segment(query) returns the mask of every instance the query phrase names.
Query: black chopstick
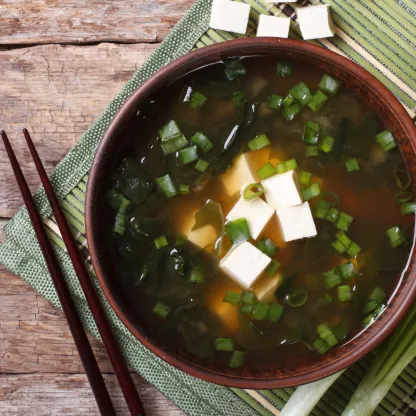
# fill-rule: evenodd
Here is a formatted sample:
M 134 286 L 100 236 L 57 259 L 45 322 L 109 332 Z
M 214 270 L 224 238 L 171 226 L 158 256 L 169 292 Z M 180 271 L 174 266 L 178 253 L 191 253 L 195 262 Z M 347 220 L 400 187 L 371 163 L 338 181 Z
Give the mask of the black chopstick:
M 45 230 L 42 220 L 38 212 L 32 196 L 25 179 L 6 134 L 3 130 L 1 135 L 16 179 L 27 209 L 46 262 L 49 271 L 63 310 L 65 315 L 87 376 L 96 400 L 97 404 L 102 415 L 115 416 L 116 414 L 105 384 L 101 373 L 84 329 L 75 307 L 54 252 Z

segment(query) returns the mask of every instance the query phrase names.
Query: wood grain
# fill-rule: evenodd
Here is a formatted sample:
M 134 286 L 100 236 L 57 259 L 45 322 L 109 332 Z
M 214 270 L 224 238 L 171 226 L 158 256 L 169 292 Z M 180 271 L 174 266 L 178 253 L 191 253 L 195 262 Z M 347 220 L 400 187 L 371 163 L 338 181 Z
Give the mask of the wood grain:
M 135 43 L 143 42 L 153 43 L 161 41 L 194 2 L 194 0 L 125 0 L 118 2 L 111 0 L 38 0 L 34 1 L 20 0 L 10 0 L 0 2 L 0 44 L 6 45 L 66 43 L 79 44 L 104 42 Z
M 78 46 L 46 45 L 2 51 L 0 53 L 0 73 L 7 82 L 0 82 L 0 128 L 7 132 L 31 189 L 35 189 L 40 183 L 21 131 L 25 126 L 30 131 L 46 169 L 50 172 L 108 104 L 157 46 L 145 44 L 131 45 L 102 44 L 94 46 Z M 0 151 L 0 217 L 10 217 L 22 203 L 22 201 L 2 145 Z

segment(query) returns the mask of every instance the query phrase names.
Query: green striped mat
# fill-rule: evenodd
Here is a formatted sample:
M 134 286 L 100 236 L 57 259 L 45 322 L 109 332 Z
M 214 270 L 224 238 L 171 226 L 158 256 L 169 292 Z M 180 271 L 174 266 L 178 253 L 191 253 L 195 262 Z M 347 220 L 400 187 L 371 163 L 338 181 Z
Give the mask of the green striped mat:
M 385 84 L 400 100 L 411 116 L 415 119 L 416 101 L 416 3 L 412 0 L 322 0 L 321 3 L 330 4 L 336 29 L 336 37 L 312 42 L 351 59 L 365 68 Z M 195 48 L 235 38 L 234 34 L 208 29 L 211 0 L 198 0 L 189 12 L 173 30 L 157 50 L 134 76 L 53 172 L 51 179 L 85 258 L 89 263 L 89 254 L 85 237 L 84 206 L 88 174 L 97 145 L 115 114 L 125 100 L 145 79 L 162 66 Z M 97 283 L 95 283 L 101 299 L 128 364 L 156 386 L 188 414 L 198 416 L 220 416 L 277 415 L 294 392 L 293 388 L 269 390 L 230 389 L 198 380 L 175 369 L 155 356 L 138 342 L 121 323 L 106 301 Z M 25 209 L 21 209 L 5 228 L 6 241 L 0 248 L 0 261 L 11 271 L 19 275 L 56 306 L 60 307 L 57 297 Z M 36 195 L 36 200 L 51 239 L 55 243 L 58 256 L 84 325 L 95 337 L 99 336 L 62 241 L 60 234 L 43 191 L 41 188 Z M 341 415 L 353 391 L 371 364 L 372 356 L 369 355 L 346 371 L 332 386 L 311 413 L 317 416 Z M 377 415 L 404 415 L 412 413 L 416 407 L 416 359 L 402 373 L 376 411 Z M 292 19 L 290 37 L 300 39 L 300 33 L 296 19 L 296 8 L 309 4 L 318 4 L 320 0 L 305 0 L 290 4 L 280 3 L 276 6 L 263 0 L 239 0 L 252 5 L 248 32 L 249 36 L 254 35 L 259 14 L 286 15 Z

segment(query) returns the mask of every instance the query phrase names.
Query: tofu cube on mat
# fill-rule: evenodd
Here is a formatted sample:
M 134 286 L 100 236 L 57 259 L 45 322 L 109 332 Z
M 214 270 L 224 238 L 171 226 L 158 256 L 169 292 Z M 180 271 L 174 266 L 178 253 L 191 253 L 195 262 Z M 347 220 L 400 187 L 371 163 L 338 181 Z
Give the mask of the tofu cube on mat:
M 332 22 L 330 14 L 329 5 L 319 5 L 315 6 L 311 6 L 299 8 L 296 9 L 299 24 L 303 39 L 307 40 L 324 38 L 334 36 L 335 32 L 335 27 Z
M 275 37 L 288 38 L 289 34 L 289 30 L 291 18 L 278 17 L 261 14 L 259 20 L 256 37 Z
M 254 170 L 250 166 L 247 154 L 241 154 L 234 162 L 231 168 L 228 169 L 221 177 L 221 181 L 228 195 L 232 196 L 238 192 L 240 194 L 242 187 L 246 184 L 256 183 L 257 181 Z
M 264 254 L 249 242 L 245 242 L 233 247 L 221 261 L 220 264 L 220 268 L 241 287 L 245 289 L 249 289 L 263 272 L 271 261 L 271 258 Z
M 214 29 L 222 30 L 242 34 L 246 34 L 250 11 L 250 5 L 244 3 L 236 2 L 229 0 L 217 0 L 213 1 L 210 21 L 209 26 Z
M 308 238 L 316 236 L 317 232 L 311 210 L 308 202 L 304 202 L 303 204 L 292 207 L 283 208 L 276 211 L 278 222 L 285 242 L 287 242 L 304 238 Z
M 279 174 L 274 175 L 266 179 L 261 182 L 264 188 L 264 193 L 266 201 L 271 207 L 277 210 L 302 204 L 303 201 L 300 193 L 297 174 L 294 170 Z
M 246 218 L 249 228 L 251 237 L 256 240 L 274 214 L 275 210 L 271 207 L 263 200 L 261 198 L 257 198 L 251 201 L 245 201 L 243 197 L 241 197 L 225 218 L 230 221 L 242 218 Z

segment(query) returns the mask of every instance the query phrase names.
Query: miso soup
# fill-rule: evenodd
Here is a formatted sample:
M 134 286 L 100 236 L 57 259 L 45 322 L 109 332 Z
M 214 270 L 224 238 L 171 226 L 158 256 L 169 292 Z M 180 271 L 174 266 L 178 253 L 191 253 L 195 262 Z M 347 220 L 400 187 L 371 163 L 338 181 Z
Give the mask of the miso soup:
M 149 323 L 155 336 L 171 349 L 231 368 L 283 368 L 305 363 L 349 341 L 375 320 L 384 310 L 408 258 L 413 234 L 413 201 L 410 179 L 393 135 L 380 117 L 335 78 L 314 68 L 268 58 L 257 57 L 225 61 L 194 71 L 173 83 L 156 96 L 140 111 L 123 139 L 126 144 L 107 195 L 111 221 L 108 225 L 118 282 L 135 313 Z

